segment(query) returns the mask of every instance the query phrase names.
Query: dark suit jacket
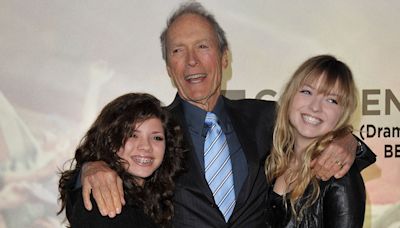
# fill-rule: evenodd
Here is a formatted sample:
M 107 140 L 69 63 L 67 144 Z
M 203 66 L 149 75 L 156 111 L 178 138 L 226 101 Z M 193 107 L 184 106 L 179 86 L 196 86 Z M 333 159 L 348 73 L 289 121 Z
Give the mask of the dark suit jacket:
M 234 210 L 227 225 L 224 219 L 218 208 L 214 203 L 212 193 L 206 181 L 198 159 L 193 150 L 191 139 L 184 116 L 181 100 L 177 97 L 172 104 L 168 107 L 182 127 L 190 150 L 186 162 L 187 172 L 177 179 L 176 188 L 174 199 L 175 212 L 174 219 L 174 227 L 178 228 L 197 227 L 201 228 L 210 227 L 226 227 L 251 228 L 264 227 L 265 211 L 265 202 L 267 185 L 264 170 L 264 163 L 267 153 L 271 149 L 272 132 L 274 121 L 275 102 L 258 100 L 231 100 L 224 98 L 225 107 L 241 145 L 247 160 L 248 168 L 248 175 L 238 196 Z

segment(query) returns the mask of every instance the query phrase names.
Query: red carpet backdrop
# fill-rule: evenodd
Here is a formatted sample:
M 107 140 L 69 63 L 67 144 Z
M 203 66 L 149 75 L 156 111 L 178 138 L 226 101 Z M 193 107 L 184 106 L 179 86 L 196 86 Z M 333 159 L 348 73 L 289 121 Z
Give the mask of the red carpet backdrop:
M 169 105 L 176 92 L 167 75 L 161 56 L 159 36 L 171 11 L 179 5 L 179 0 L 158 0 L 144 1 L 134 0 L 108 1 L 104 0 L 72 1 L 12 1 L 0 1 L 0 223 L 0 227 L 8 228 L 31 227 L 63 227 L 64 215 L 56 216 L 58 208 L 57 172 L 73 154 L 77 143 L 103 106 L 115 97 L 128 92 L 150 92 Z M 353 71 L 359 89 L 360 103 L 357 115 L 354 119 L 355 133 L 365 141 L 378 156 L 376 164 L 363 171 L 367 192 L 367 203 L 365 228 L 400 227 L 400 79 L 399 73 L 400 39 L 400 1 L 318 1 L 314 0 L 296 1 L 271 1 L 267 0 L 237 1 L 214 1 L 208 0 L 201 3 L 214 14 L 226 32 L 230 45 L 231 66 L 224 73 L 223 87 L 228 96 L 235 98 L 255 98 L 275 100 L 279 97 L 283 84 L 302 61 L 316 54 L 332 54 L 347 63 Z

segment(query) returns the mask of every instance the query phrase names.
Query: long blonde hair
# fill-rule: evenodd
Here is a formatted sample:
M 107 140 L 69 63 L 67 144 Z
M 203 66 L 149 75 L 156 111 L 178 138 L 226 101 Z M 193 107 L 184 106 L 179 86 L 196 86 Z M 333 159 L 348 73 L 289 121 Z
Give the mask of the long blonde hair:
M 295 183 L 291 192 L 285 194 L 284 200 L 289 199 L 293 216 L 298 220 L 301 220 L 304 210 L 312 205 L 317 199 L 320 193 L 318 181 L 310 167 L 310 162 L 324 150 L 334 138 L 340 137 L 352 131 L 352 127 L 349 124 L 351 115 L 354 111 L 357 105 L 357 91 L 352 74 L 348 66 L 334 57 L 329 55 L 319 55 L 311 58 L 304 62 L 294 73 L 286 85 L 283 93 L 280 98 L 273 138 L 273 148 L 270 155 L 266 160 L 265 171 L 270 184 L 278 177 L 282 175 L 286 172 L 290 173 L 286 176 L 287 183 Z M 286 171 L 289 167 L 289 162 L 294 156 L 294 134 L 295 130 L 289 121 L 289 109 L 294 96 L 304 84 L 319 80 L 321 78 L 322 82 L 317 89 L 319 93 L 325 94 L 329 94 L 334 88 L 338 88 L 338 104 L 342 106 L 343 110 L 342 115 L 334 129 L 330 132 L 317 138 L 305 149 L 299 169 Z M 310 194 L 300 205 L 299 201 L 304 194 L 309 185 L 310 187 Z

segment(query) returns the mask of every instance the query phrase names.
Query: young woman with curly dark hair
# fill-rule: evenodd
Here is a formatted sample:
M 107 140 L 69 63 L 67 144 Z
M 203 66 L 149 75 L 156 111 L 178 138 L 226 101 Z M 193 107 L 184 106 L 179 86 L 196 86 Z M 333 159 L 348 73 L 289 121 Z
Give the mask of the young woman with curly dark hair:
M 106 105 L 81 141 L 75 152 L 75 156 L 71 163 L 70 169 L 62 171 L 59 183 L 59 187 L 61 206 L 60 213 L 66 208 L 67 217 L 71 226 L 75 228 L 84 227 L 169 227 L 173 214 L 172 197 L 174 189 L 174 178 L 182 169 L 184 155 L 183 136 L 180 128 L 171 118 L 166 109 L 162 107 L 159 100 L 149 94 L 135 93 L 130 93 L 119 97 Z M 72 192 L 70 187 L 85 162 L 91 161 L 103 161 L 116 171 L 122 179 L 126 203 L 120 215 L 112 219 L 102 216 L 97 208 L 90 211 L 86 210 L 81 196 L 82 188 L 76 188 Z M 70 207 L 66 207 L 68 199 L 76 203 Z M 92 197 L 92 205 L 96 205 Z

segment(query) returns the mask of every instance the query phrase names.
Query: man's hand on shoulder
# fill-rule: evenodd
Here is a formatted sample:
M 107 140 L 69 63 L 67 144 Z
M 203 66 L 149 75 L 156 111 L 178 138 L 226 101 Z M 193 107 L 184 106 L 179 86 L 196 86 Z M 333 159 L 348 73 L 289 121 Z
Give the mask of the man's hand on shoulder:
M 85 206 L 86 210 L 92 210 L 92 206 L 90 198 L 90 193 L 92 193 L 95 200 L 100 211 L 100 213 L 104 216 L 108 215 L 111 219 L 121 212 L 122 205 L 126 204 L 125 203 L 121 178 L 117 175 L 115 171 L 108 167 L 106 163 L 102 161 L 97 161 L 93 162 L 88 162 L 83 165 L 81 174 L 82 186 L 82 193 Z
M 350 133 L 345 136 L 341 138 L 334 139 L 331 143 L 323 152 L 320 156 L 316 158 L 312 161 L 311 166 L 318 177 L 323 180 L 328 180 L 333 176 L 336 178 L 340 178 L 344 176 L 349 170 L 355 160 L 356 155 L 357 141 L 355 137 Z

